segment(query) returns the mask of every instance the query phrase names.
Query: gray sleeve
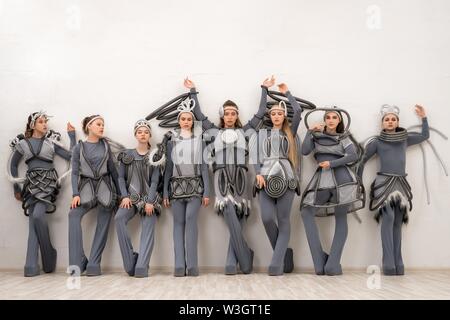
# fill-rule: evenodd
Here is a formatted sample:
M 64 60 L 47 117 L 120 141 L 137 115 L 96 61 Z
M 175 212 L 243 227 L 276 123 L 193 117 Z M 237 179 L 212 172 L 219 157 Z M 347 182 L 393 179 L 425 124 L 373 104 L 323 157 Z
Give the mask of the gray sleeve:
M 55 144 L 55 153 L 62 157 L 64 159 L 68 161 L 71 161 L 72 151 L 76 144 L 76 135 L 75 131 L 69 131 L 68 134 L 70 141 L 70 151 L 60 146 Z
M 78 184 L 79 178 L 80 158 L 80 144 L 78 144 L 73 148 L 72 153 L 71 164 L 72 170 L 71 179 L 72 189 L 72 193 L 73 197 L 78 196 L 79 196 Z
M 253 165 L 255 172 L 256 175 L 260 175 L 261 173 L 262 165 L 261 163 L 257 163 Z
M 19 177 L 18 176 L 18 168 L 21 158 L 22 160 L 23 155 L 17 149 L 13 154 L 11 160 L 10 167 L 11 175 L 15 178 Z M 14 193 L 21 193 L 21 191 L 22 191 L 20 186 L 18 183 L 14 183 L 13 187 L 14 189 Z
M 107 162 L 108 171 L 112 178 L 114 185 L 115 183 L 116 190 L 118 190 L 121 194 L 122 198 L 123 197 L 127 196 L 127 192 L 126 194 L 122 194 L 119 182 L 118 172 L 115 164 L 113 158 L 114 157 L 110 149 L 109 152 L 109 156 Z
M 377 140 L 375 139 L 369 143 L 365 148 L 364 152 L 357 169 L 357 174 L 362 180 L 365 163 L 366 164 L 377 152 Z
M 293 109 L 294 113 L 292 118 L 291 129 L 294 135 L 295 135 L 297 131 L 301 121 L 301 114 L 303 110 L 299 104 L 296 100 L 292 95 L 290 91 L 287 91 L 286 95 Z
M 173 172 L 173 162 L 171 157 L 172 149 L 172 142 L 168 141 L 167 143 L 166 154 L 166 165 L 164 173 L 164 179 L 163 194 L 163 198 L 169 198 L 169 182 Z
M 70 150 L 71 150 L 75 147 L 76 143 L 76 132 L 74 131 L 69 131 L 68 134 L 70 141 Z
M 409 146 L 413 145 L 418 144 L 428 139 L 430 135 L 428 122 L 426 117 L 422 119 L 422 132 L 420 133 L 408 133 L 407 145 Z
M 118 182 L 120 190 L 122 197 L 125 197 L 129 196 L 129 195 L 126 184 L 126 173 L 127 169 L 126 165 L 122 162 L 120 161 L 119 165 L 118 176 Z
M 72 153 L 59 145 L 55 144 L 54 145 L 55 149 L 55 153 L 64 159 L 68 161 L 72 160 L 71 159 Z
M 159 167 L 153 167 L 153 171 L 151 177 L 150 184 L 150 188 L 148 198 L 148 202 L 146 203 L 154 203 L 156 199 L 156 197 L 157 187 L 159 182 L 160 176 L 160 172 Z
M 202 113 L 201 109 L 197 95 L 197 92 L 195 88 L 191 88 L 190 91 L 190 96 L 195 102 L 195 106 L 193 111 L 195 117 L 197 121 L 201 121 L 203 130 L 206 130 L 217 127 Z
M 256 130 L 263 119 L 266 112 L 267 106 L 267 88 L 263 86 L 261 86 L 261 95 L 259 107 L 257 112 L 253 117 L 243 128 L 245 130 L 249 129 L 250 127 Z
M 314 142 L 311 130 L 308 130 L 303 141 L 302 148 L 301 152 L 302 152 L 303 155 L 309 155 L 314 149 Z
M 341 166 L 354 162 L 358 160 L 358 156 L 357 151 L 355 145 L 352 143 L 346 146 L 344 150 L 345 150 L 345 155 L 342 157 L 338 159 L 330 161 L 330 166 L 331 168 L 335 168 Z
M 209 197 L 210 193 L 210 183 L 208 165 L 207 163 L 203 157 L 203 153 L 202 151 L 202 156 L 201 173 L 204 186 L 203 197 Z M 202 149 L 203 151 L 206 147 L 206 143 L 204 141 L 202 144 Z
M 259 153 L 258 144 L 258 134 L 257 132 L 253 132 L 253 133 L 249 138 L 248 146 L 249 154 L 248 160 L 250 165 L 253 165 L 255 172 L 256 175 L 259 175 L 262 167 Z

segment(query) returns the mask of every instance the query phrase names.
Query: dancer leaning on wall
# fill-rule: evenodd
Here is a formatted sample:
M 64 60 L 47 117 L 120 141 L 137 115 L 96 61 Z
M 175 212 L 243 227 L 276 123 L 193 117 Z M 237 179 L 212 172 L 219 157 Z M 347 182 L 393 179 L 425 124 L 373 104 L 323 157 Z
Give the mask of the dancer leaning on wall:
M 80 141 L 73 150 L 72 163 L 72 183 L 73 197 L 69 214 L 69 266 L 78 266 L 82 274 L 85 270 L 88 276 L 96 276 L 101 275 L 101 257 L 106 244 L 109 226 L 113 214 L 117 206 L 119 188 L 117 171 L 111 147 L 114 143 L 104 136 L 104 119 L 99 114 L 85 117 L 82 123 L 83 131 L 87 137 L 86 141 Z M 85 214 L 97 208 L 97 224 L 89 259 L 86 258 L 83 247 L 81 221 Z
M 384 105 L 381 110 L 382 131 L 379 135 L 366 142 L 365 151 L 358 170 L 358 175 L 362 178 L 365 163 L 376 154 L 378 155 L 380 168 L 375 181 L 371 184 L 370 201 L 370 210 L 378 210 L 375 217 L 378 222 L 381 217 L 381 235 L 383 254 L 382 262 L 384 275 L 404 275 L 404 265 L 401 252 L 402 224 L 408 222 L 408 211 L 412 209 L 412 196 L 411 188 L 406 178 L 405 168 L 406 164 L 406 151 L 408 147 L 422 142 L 429 139 L 430 134 L 425 109 L 417 104 L 415 108 L 416 113 L 422 120 L 422 133 L 410 132 L 399 126 L 399 117 L 400 109 L 395 106 Z
M 198 261 L 198 227 L 197 223 L 200 206 L 209 206 L 209 176 L 207 163 L 203 156 L 205 144 L 202 140 L 201 130 L 194 128 L 195 117 L 192 111 L 194 102 L 188 98 L 177 107 L 178 112 L 177 119 L 180 128 L 171 131 L 164 147 L 166 151 L 166 165 L 164 175 L 163 204 L 167 208 L 171 205 L 174 219 L 173 230 L 175 265 L 174 276 L 199 276 Z
M 299 190 L 299 180 L 298 173 L 299 159 L 298 152 L 299 140 L 296 133 L 300 123 L 303 109 L 291 94 L 286 84 L 278 85 L 281 93 L 285 95 L 293 109 L 292 121 L 289 125 L 287 107 L 285 101 L 280 101 L 267 110 L 267 96 L 269 88 L 275 84 L 274 76 L 265 80 L 262 85 L 261 99 L 257 115 L 269 113 L 271 125 L 268 129 L 258 129 L 255 141 L 251 139 L 251 150 L 257 145 L 261 148 L 262 155 L 259 159 L 259 163 L 255 164 L 257 190 L 259 194 L 260 207 L 262 220 L 268 237 L 273 249 L 273 255 L 268 270 L 269 275 L 281 275 L 285 272 L 291 272 L 293 268 L 293 252 L 288 246 L 290 235 L 290 213 L 295 192 Z
M 59 133 L 47 129 L 49 116 L 43 111 L 32 113 L 28 118 L 25 134 L 17 136 L 11 144 L 13 151 L 9 165 L 10 179 L 14 184 L 14 195 L 17 200 L 22 201 L 22 205 L 25 215 L 29 217 L 29 230 L 26 260 L 24 271 L 24 276 L 29 277 L 40 275 L 40 268 L 38 262 L 39 248 L 41 253 L 43 270 L 47 273 L 53 272 L 56 268 L 57 252 L 52 245 L 50 237 L 46 213 L 52 213 L 56 211 L 55 203 L 60 187 L 60 180 L 54 166 L 54 154 L 58 155 L 67 161 L 71 160 L 71 151 L 66 150 L 59 142 L 60 137 Z M 28 168 L 25 178 L 18 178 L 18 165 L 23 157 Z M 68 122 L 67 129 L 70 140 L 70 150 L 75 144 L 75 128 Z M 23 189 L 18 183 L 23 183 Z
M 256 129 L 263 118 L 265 110 L 254 116 L 248 123 L 243 126 L 239 116 L 239 107 L 232 100 L 227 100 L 219 110 L 220 120 L 220 125 L 216 126 L 202 113 L 194 83 L 187 78 L 183 84 L 190 90 L 191 96 L 195 103 L 194 113 L 197 120 L 201 121 L 204 132 L 204 138 L 209 142 L 209 151 L 213 159 L 214 187 L 216 199 L 214 207 L 217 213 L 223 216 L 230 232 L 230 237 L 227 254 L 225 270 L 225 274 L 230 275 L 237 274 L 237 264 L 243 273 L 251 273 L 253 266 L 253 251 L 249 247 L 242 233 L 244 222 L 250 214 L 251 188 L 248 178 L 248 138 L 245 133 L 251 128 Z
M 147 277 L 148 273 L 150 258 L 154 247 L 155 227 L 157 221 L 157 217 L 161 212 L 161 197 L 157 192 L 157 188 L 161 172 L 160 167 L 151 165 L 149 160 L 151 131 L 150 123 L 146 120 L 138 120 L 134 126 L 134 134 L 138 143 L 136 148 L 126 150 L 120 153 L 118 157 L 119 163 L 119 184 L 121 191 L 125 196 L 121 201 L 120 207 L 117 212 L 115 218 L 115 223 L 125 271 L 131 276 L 140 277 Z M 141 225 L 140 245 L 139 253 L 134 252 L 132 243 L 127 230 L 127 224 L 137 213 L 140 217 Z
M 342 275 L 342 268 L 340 262 L 348 233 L 347 214 L 360 209 L 364 206 L 364 191 L 351 165 L 357 163 L 360 154 L 358 145 L 353 139 L 349 131 L 350 121 L 350 116 L 345 110 L 336 108 L 319 108 L 308 113 L 305 119 L 305 124 L 308 130 L 302 145 L 302 152 L 304 156 L 314 152 L 314 157 L 318 164 L 317 170 L 310 181 L 303 194 L 301 202 L 301 214 L 313 260 L 316 275 Z M 321 243 L 315 220 L 315 216 L 329 216 L 334 214 L 335 220 L 335 231 L 329 255 L 324 252 Z M 316 124 L 310 128 L 307 120 L 309 115 L 317 111 L 324 111 L 323 122 Z M 344 113 L 347 118 L 347 124 L 344 123 Z

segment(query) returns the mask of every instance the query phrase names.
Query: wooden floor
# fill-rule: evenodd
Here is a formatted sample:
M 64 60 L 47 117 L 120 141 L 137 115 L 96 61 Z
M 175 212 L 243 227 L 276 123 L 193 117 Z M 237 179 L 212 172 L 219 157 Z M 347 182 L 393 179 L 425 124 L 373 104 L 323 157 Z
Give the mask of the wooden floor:
M 376 278 L 361 271 L 348 271 L 342 276 L 333 277 L 323 276 L 316 276 L 310 273 L 295 273 L 277 277 L 271 277 L 264 273 L 256 273 L 249 275 L 226 276 L 216 272 L 203 273 L 198 277 L 174 278 L 170 272 L 156 271 L 148 278 L 139 279 L 128 277 L 125 273 L 117 272 L 110 272 L 98 277 L 80 276 L 80 289 L 68 289 L 67 282 L 73 286 L 74 282 L 64 273 L 46 274 L 31 278 L 24 278 L 21 272 L 0 272 L 0 299 L 155 299 L 224 299 L 228 300 L 245 299 L 403 299 L 450 299 L 450 270 L 443 270 L 437 271 L 423 270 L 421 271 L 410 271 L 404 277 L 387 277 L 383 276 Z

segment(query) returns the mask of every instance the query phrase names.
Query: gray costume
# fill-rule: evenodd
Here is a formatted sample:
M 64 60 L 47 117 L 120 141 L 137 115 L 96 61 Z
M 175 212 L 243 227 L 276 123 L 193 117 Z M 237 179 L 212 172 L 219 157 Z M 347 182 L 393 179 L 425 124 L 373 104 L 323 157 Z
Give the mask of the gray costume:
M 412 210 L 412 197 L 411 188 L 406 179 L 407 175 L 405 171 L 406 157 L 406 150 L 409 146 L 421 143 L 429 138 L 429 130 L 427 118 L 422 118 L 422 133 L 408 133 L 404 128 L 397 128 L 396 133 L 389 133 L 382 131 L 380 135 L 369 141 L 365 149 L 364 155 L 358 169 L 358 176 L 362 177 L 365 163 L 374 155 L 378 154 L 380 162 L 380 169 L 375 180 L 371 185 L 370 200 L 370 210 L 378 210 L 375 217 L 378 221 L 380 217 L 382 218 L 381 229 L 381 235 L 383 251 L 383 272 L 387 275 L 404 275 L 404 266 L 401 251 L 401 232 L 402 224 L 408 222 L 408 210 Z
M 54 155 L 56 154 L 69 161 L 71 157 L 71 152 L 66 150 L 46 137 L 41 139 L 33 138 L 22 139 L 15 147 L 15 151 L 12 157 L 10 168 L 12 176 L 17 178 L 18 172 L 18 166 L 22 156 L 28 166 L 26 178 L 22 191 L 18 184 L 14 184 L 14 189 L 15 193 L 21 193 L 22 199 L 22 205 L 25 215 L 29 216 L 29 232 L 26 263 L 24 269 L 24 276 L 34 276 L 39 275 L 38 255 L 40 247 L 42 259 L 43 269 L 46 273 L 52 272 L 56 269 L 57 252 L 52 245 L 50 238 L 47 220 L 46 213 L 53 213 L 56 209 L 55 201 L 60 187 L 58 180 L 58 175 L 53 164 Z M 71 150 L 75 143 L 75 131 L 68 132 L 71 143 Z
M 100 262 L 102 253 L 107 241 L 107 235 L 111 218 L 117 203 L 117 199 L 116 190 L 119 190 L 118 181 L 118 176 L 109 144 L 105 139 L 100 139 L 98 143 L 93 143 L 80 141 L 73 150 L 72 165 L 72 184 L 73 196 L 80 196 L 81 200 L 81 205 L 69 212 L 69 264 L 78 266 L 82 274 L 86 269 L 87 275 L 93 276 L 101 274 Z M 98 208 L 97 224 L 89 260 L 85 256 L 83 246 L 81 223 L 82 218 L 87 212 L 96 207 Z
M 230 237 L 227 254 L 225 270 L 225 274 L 232 275 L 237 273 L 237 264 L 239 263 L 240 268 L 243 273 L 251 273 L 253 266 L 253 252 L 249 247 L 242 233 L 243 223 L 250 213 L 251 190 L 247 175 L 248 169 L 248 140 L 245 135 L 245 131 L 251 128 L 256 129 L 263 118 L 265 110 L 262 110 L 261 114 L 256 115 L 242 128 L 219 128 L 209 121 L 201 111 L 196 92 L 194 87 L 191 91 L 191 96 L 195 101 L 194 113 L 197 120 L 202 121 L 202 126 L 205 131 L 204 138 L 210 141 L 209 147 L 214 160 L 213 165 L 215 198 L 215 209 L 218 214 L 222 214 L 228 227 L 230 233 Z
M 174 219 L 174 230 L 173 235 L 174 243 L 175 265 L 175 276 L 186 276 L 186 266 L 188 276 L 195 276 L 199 275 L 198 266 L 197 248 L 198 234 L 197 219 L 202 197 L 209 197 L 209 183 L 208 168 L 206 163 L 203 158 L 203 152 L 205 145 L 202 141 L 201 136 L 192 136 L 191 138 L 185 139 L 179 135 L 179 129 L 172 132 L 171 140 L 167 142 L 166 155 L 166 166 L 164 176 L 163 198 L 168 198 L 171 200 Z
M 293 166 L 288 158 L 289 150 L 291 147 L 287 138 L 283 131 L 272 129 L 260 129 L 258 132 L 258 146 L 260 157 L 258 163 L 254 165 L 256 174 L 264 177 L 266 184 L 265 188 L 261 190 L 255 187 L 255 192 L 259 190 L 260 207 L 262 220 L 268 237 L 274 251 L 269 267 L 268 271 L 270 275 L 281 275 L 285 272 L 291 272 L 293 269 L 293 254 L 292 249 L 288 248 L 290 236 L 290 216 L 292 203 L 295 193 L 299 193 L 299 176 L 297 171 Z M 294 112 L 290 126 L 298 147 L 299 141 L 296 133 L 300 124 L 302 108 L 288 90 L 286 94 L 292 107 Z M 262 91 L 258 114 L 264 114 L 267 104 L 267 89 L 262 86 Z M 252 136 L 250 147 L 252 155 L 255 144 Z
M 300 209 L 313 261 L 316 274 L 338 275 L 342 273 L 340 261 L 347 236 L 347 214 L 363 207 L 364 192 L 354 171 L 348 166 L 358 160 L 357 148 L 347 134 L 332 135 L 325 133 L 313 132 L 308 130 L 302 146 L 302 155 L 308 155 L 314 151 L 314 156 L 317 162 L 330 161 L 330 169 L 318 167 L 314 175 L 303 193 Z M 334 237 L 329 256 L 323 251 L 315 221 L 315 215 L 320 216 L 334 215 L 336 220 Z
M 131 209 L 120 208 L 115 217 L 115 223 L 125 270 L 130 276 L 143 277 L 147 277 L 148 273 L 149 263 L 154 244 L 155 225 L 157 218 L 161 211 L 160 201 L 161 197 L 156 192 L 160 174 L 160 168 L 149 165 L 148 154 L 140 155 L 136 149 L 130 149 L 119 154 L 118 159 L 120 161 L 119 170 L 119 184 L 122 196 L 130 198 L 132 205 Z M 127 223 L 138 213 L 141 217 L 141 228 L 140 247 L 139 254 L 134 252 L 131 240 L 128 234 L 127 227 Z M 152 215 L 148 216 L 145 211 L 145 205 L 151 202 L 154 206 L 154 210 Z

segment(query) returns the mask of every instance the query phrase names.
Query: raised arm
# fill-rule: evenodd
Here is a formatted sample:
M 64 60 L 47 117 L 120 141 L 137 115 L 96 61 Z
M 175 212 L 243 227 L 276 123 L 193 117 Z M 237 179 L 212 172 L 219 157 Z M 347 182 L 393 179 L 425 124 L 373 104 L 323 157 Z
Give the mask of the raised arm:
M 201 121 L 202 123 L 202 127 L 205 131 L 212 128 L 216 128 L 216 126 L 202 113 L 199 101 L 197 96 L 197 92 L 195 88 L 195 83 L 191 80 L 187 78 L 184 81 L 184 86 L 190 90 L 190 98 L 194 100 L 195 102 L 195 106 L 193 111 L 195 117 L 197 121 Z
M 258 129 L 259 125 L 263 119 L 266 112 L 267 106 L 267 97 L 268 89 L 275 84 L 275 79 L 273 75 L 271 78 L 266 78 L 261 86 L 261 95 L 259 107 L 257 112 L 252 118 L 243 128 L 245 130 L 252 128 L 256 130 Z
M 428 139 L 430 135 L 429 131 L 429 127 L 426 115 L 425 110 L 422 106 L 418 105 L 416 105 L 415 109 L 416 113 L 422 120 L 422 132 L 420 133 L 408 133 L 407 145 L 409 146 L 413 145 L 418 144 Z
M 278 85 L 278 86 L 281 93 L 285 94 L 287 98 L 293 109 L 293 115 L 291 125 L 291 129 L 294 135 L 295 135 L 297 131 L 301 121 L 301 114 L 303 110 L 294 97 L 293 97 L 286 84 L 282 83 Z
M 76 136 L 75 127 L 73 127 L 69 122 L 67 125 L 67 131 L 70 141 L 70 150 L 68 150 L 63 147 L 59 145 L 55 144 L 55 153 L 64 159 L 68 161 L 72 160 L 71 159 L 72 154 L 71 150 L 73 149 L 76 144 Z

